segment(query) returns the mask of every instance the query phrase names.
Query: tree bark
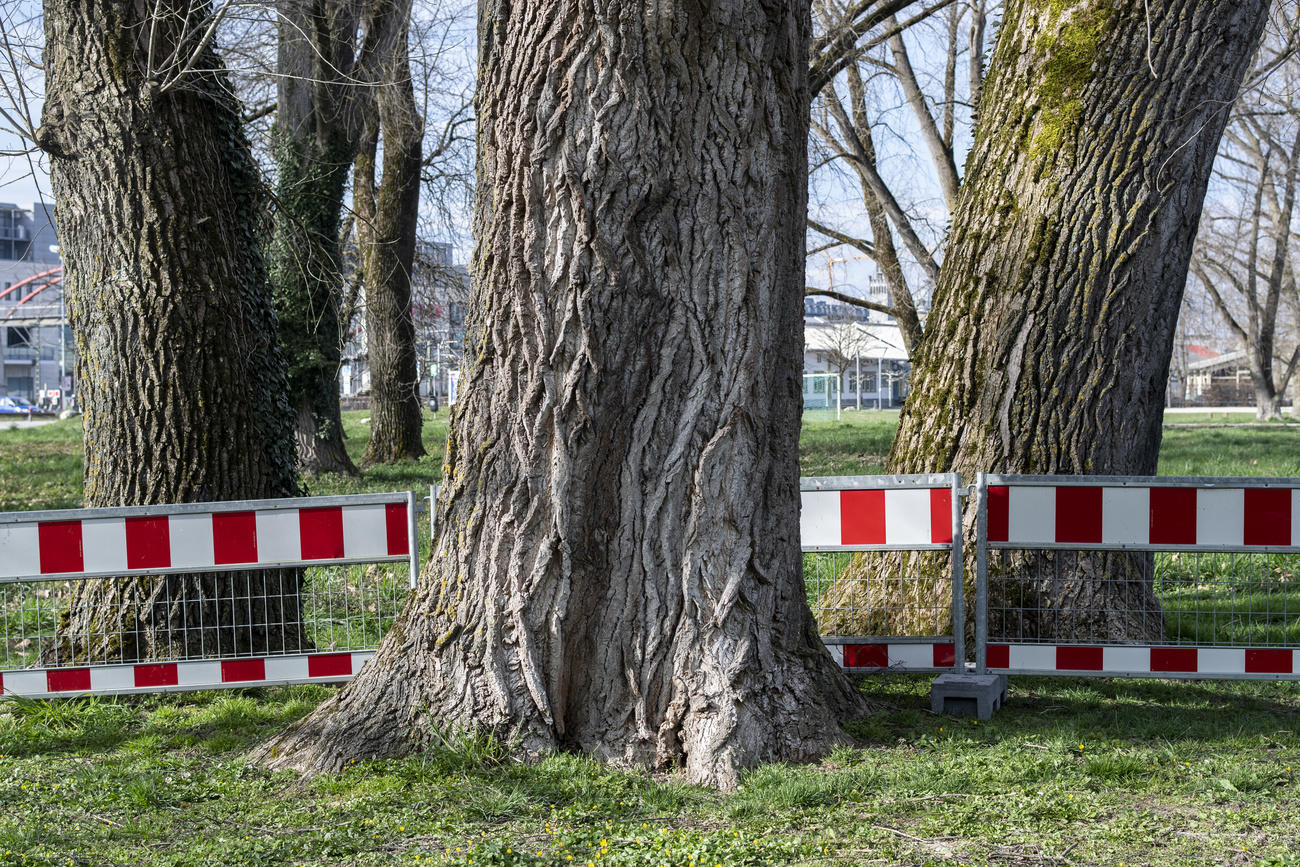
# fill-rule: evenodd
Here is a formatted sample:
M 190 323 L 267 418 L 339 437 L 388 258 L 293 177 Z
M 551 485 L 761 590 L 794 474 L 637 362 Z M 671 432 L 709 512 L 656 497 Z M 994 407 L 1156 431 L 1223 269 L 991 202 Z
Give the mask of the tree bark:
M 343 197 L 354 149 L 345 115 L 353 53 L 348 23 L 356 25 L 345 4 L 283 0 L 279 7 L 277 117 L 272 139 L 278 174 L 273 238 L 269 250 L 269 265 L 279 323 L 279 341 L 287 363 L 291 405 L 295 407 L 295 435 L 299 465 L 306 473 L 358 473 L 344 446 L 338 380 L 341 357 L 339 306 L 343 283 L 339 234 Z
M 976 134 L 924 340 L 914 361 L 912 386 L 889 461 L 891 473 L 957 470 L 970 479 L 978 472 L 1147 475 L 1156 471 L 1168 366 L 1193 241 L 1211 166 L 1228 111 L 1254 51 L 1268 6 L 1263 0 L 1231 4 L 1186 0 L 1159 3 L 1127 2 L 1013 0 L 1004 7 L 1004 22 L 981 97 Z M 1143 558 L 1119 555 L 1085 557 L 1059 574 L 1053 558 L 1030 554 L 1009 568 L 1016 595 L 1033 600 L 1039 621 L 1023 628 L 1037 637 L 1144 641 L 1163 638 L 1163 626 Z M 1147 20 L 1155 30 L 1148 46 Z
M 373 195 L 373 207 L 368 206 L 369 223 L 358 225 L 363 244 L 363 281 L 366 297 L 366 343 L 371 377 L 370 438 L 361 463 L 370 464 L 415 459 L 425 454 L 421 436 L 422 417 L 419 393 L 411 285 L 419 202 L 423 123 L 417 112 L 410 72 L 407 39 L 411 9 L 410 0 L 378 0 L 388 10 L 382 25 L 394 28 L 391 55 L 375 98 L 382 141 L 382 174 L 377 190 L 374 186 L 375 151 L 371 150 L 366 161 L 357 163 L 357 174 L 370 171 L 370 178 L 356 183 L 356 190 Z
M 765 760 L 811 758 L 843 740 L 836 719 L 863 706 L 820 642 L 804 596 L 798 535 L 798 470 L 804 213 L 806 204 L 808 2 L 720 2 L 648 12 L 642 4 L 506 3 L 486 3 L 480 23 L 478 243 L 466 366 L 448 448 L 440 527 L 419 587 L 369 665 L 339 695 L 260 751 L 266 765 L 309 771 L 337 770 L 354 758 L 409 752 L 433 741 L 437 730 L 491 731 L 532 755 L 570 748 L 629 765 L 682 769 L 690 781 L 733 787 L 742 769 Z
M 276 322 L 259 243 L 259 180 L 239 124 L 239 109 L 215 52 L 194 49 L 211 18 L 188 3 L 50 0 L 45 5 L 47 87 L 40 143 L 50 157 L 70 316 L 78 351 L 79 398 L 85 417 L 85 503 L 92 507 L 273 497 L 296 493 L 297 482 L 283 362 L 275 343 Z M 146 657 L 178 651 L 201 639 L 214 648 L 234 622 L 245 625 L 240 651 L 301 646 L 296 575 L 226 573 L 113 582 L 82 582 L 46 656 L 60 661 Z M 183 639 L 175 627 L 183 621 L 192 629 Z

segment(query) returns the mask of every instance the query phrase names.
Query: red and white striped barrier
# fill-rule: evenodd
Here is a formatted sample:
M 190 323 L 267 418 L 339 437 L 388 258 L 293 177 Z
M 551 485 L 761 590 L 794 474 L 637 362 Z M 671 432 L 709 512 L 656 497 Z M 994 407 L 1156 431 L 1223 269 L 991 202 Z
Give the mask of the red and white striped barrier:
M 936 671 L 953 669 L 956 661 L 954 645 L 950 639 L 936 643 L 859 643 L 827 644 L 827 648 L 836 662 L 843 668 L 850 671 L 873 672 L 886 670 L 909 671 Z
M 801 545 L 803 552 L 945 550 L 950 552 L 953 580 L 953 622 L 963 622 L 961 543 L 961 475 L 952 474 L 807 478 L 801 480 Z M 890 670 L 930 672 L 955 669 L 959 653 L 964 656 L 961 638 L 951 635 L 901 640 L 895 638 L 860 636 L 823 638 L 834 660 L 845 670 L 865 672 Z
M 0 581 L 227 570 L 412 559 L 413 502 L 407 493 L 233 503 L 217 503 L 0 515 Z
M 801 495 L 801 544 L 804 551 L 833 550 L 910 549 L 951 546 L 954 538 L 953 475 L 918 477 L 865 477 L 862 487 L 838 488 L 808 487 L 809 484 L 847 484 L 853 479 L 807 479 Z M 890 479 L 909 479 L 910 484 L 874 487 L 872 483 Z
M 402 493 L 0 514 L 0 583 L 367 563 L 408 561 L 412 588 L 419 570 L 414 493 Z M 107 694 L 340 681 L 354 676 L 373 649 L 272 656 L 133 663 L 0 671 L 0 696 L 49 697 L 88 693 Z
M 1150 550 L 1203 550 L 1226 551 L 1259 549 L 1300 551 L 1300 480 L 1182 480 L 1176 484 L 1164 479 L 1136 478 L 1123 480 L 1124 484 L 1106 484 L 1115 480 L 1087 477 L 1045 477 L 989 476 L 987 480 L 987 540 L 990 547 L 1066 547 L 1083 550 L 1089 547 Z
M 31 698 L 65 697 L 82 694 L 120 694 L 293 684 L 342 682 L 354 676 L 374 652 L 368 650 L 360 652 L 323 653 L 282 656 L 91 666 L 68 668 L 28 669 L 0 672 L 0 690 L 4 695 Z
M 1030 674 L 1102 674 L 1109 676 L 1176 678 L 1181 677 L 1216 678 L 1239 678 L 1261 676 L 1282 679 L 1300 675 L 1300 649 L 1228 647 L 1004 644 L 990 643 L 986 650 L 986 666 L 993 673 Z

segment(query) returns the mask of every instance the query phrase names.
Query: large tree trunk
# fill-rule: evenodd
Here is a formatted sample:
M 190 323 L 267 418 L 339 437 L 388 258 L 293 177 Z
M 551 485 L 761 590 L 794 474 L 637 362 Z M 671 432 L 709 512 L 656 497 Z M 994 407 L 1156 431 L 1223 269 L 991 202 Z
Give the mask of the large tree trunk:
M 291 404 L 295 409 L 295 434 L 299 464 L 306 473 L 357 473 L 343 443 L 338 377 L 341 360 L 339 297 L 343 287 L 339 232 L 344 193 L 354 147 L 344 115 L 347 84 L 352 62 L 350 17 L 336 4 L 308 3 L 303 0 L 284 0 L 279 7 L 277 118 L 272 140 L 278 172 L 274 234 L 269 254 L 281 345 L 287 361 Z
M 387 26 L 395 27 L 391 60 L 385 67 L 385 78 L 376 95 L 380 135 L 383 143 L 382 174 L 367 224 L 358 226 L 363 245 L 363 283 L 366 295 L 366 344 L 371 377 L 370 438 L 362 460 L 365 465 L 418 458 L 426 453 L 421 438 L 422 415 L 419 394 L 411 284 L 419 203 L 423 124 L 416 107 L 410 73 L 407 40 L 411 0 L 392 1 Z M 358 190 L 373 189 L 374 150 L 367 161 L 358 161 L 357 172 L 370 171 L 370 179 L 357 183 Z
M 923 345 L 915 360 L 912 388 L 891 453 L 892 472 L 979 471 L 1028 473 L 1153 474 L 1156 468 L 1168 366 L 1191 250 L 1212 162 L 1230 105 L 1251 59 L 1269 5 L 1263 0 L 1235 3 L 1188 0 L 1156 2 L 1086 0 L 1061 4 L 1010 0 L 984 89 L 976 135 Z M 1039 638 L 1104 638 L 1117 641 L 1159 640 L 1164 631 L 1144 558 L 1118 555 L 1084 557 L 1062 570 L 1059 558 L 1029 555 L 1010 567 L 1018 600 L 1032 600 L 1040 622 L 1019 627 Z
M 85 504 L 94 507 L 284 496 L 296 492 L 296 474 L 283 364 L 275 343 L 276 322 L 259 245 L 259 181 L 239 125 L 238 106 L 214 52 L 206 48 L 179 78 L 209 20 L 189 2 L 136 3 L 125 0 L 46 0 L 45 9 L 47 88 L 40 144 L 50 156 L 69 308 L 78 351 L 79 399 L 85 415 Z M 47 656 L 61 661 L 159 655 L 202 641 L 215 648 L 233 622 L 245 626 L 243 652 L 301 646 L 296 575 L 228 574 L 81 584 Z M 184 639 L 172 629 L 186 622 L 193 633 Z
M 843 739 L 836 718 L 862 705 L 819 641 L 804 596 L 797 531 L 803 233 L 806 197 L 808 3 L 728 0 L 651 15 L 640 4 L 576 8 L 559 0 L 515 5 L 498 0 L 484 8 L 478 101 L 480 178 L 470 348 L 449 444 L 439 532 L 421 583 L 368 667 L 340 694 L 262 750 L 267 765 L 309 771 L 341 769 L 350 759 L 407 752 L 432 742 L 437 729 L 490 730 L 532 755 L 558 749 L 578 749 L 619 763 L 683 769 L 690 780 L 728 786 L 757 761 L 814 757 Z

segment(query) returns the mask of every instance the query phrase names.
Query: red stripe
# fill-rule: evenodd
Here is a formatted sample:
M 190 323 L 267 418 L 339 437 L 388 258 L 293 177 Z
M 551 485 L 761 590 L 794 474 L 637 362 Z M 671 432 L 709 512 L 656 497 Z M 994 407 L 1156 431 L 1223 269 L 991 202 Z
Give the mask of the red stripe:
M 1057 646 L 1056 651 L 1056 670 L 1103 671 L 1103 648 L 1098 646 Z
M 1245 673 L 1293 673 L 1293 651 L 1289 649 L 1246 649 L 1245 654 Z
M 40 568 L 42 573 L 69 573 L 82 572 L 84 564 L 82 542 L 82 529 L 80 521 L 39 522 L 38 529 Z
M 1292 492 L 1288 489 L 1266 488 L 1246 488 L 1244 492 L 1244 527 L 1243 544 L 1250 545 L 1290 546 L 1291 542 L 1291 518 Z
M 935 644 L 933 647 L 933 665 L 937 668 L 951 667 L 955 665 L 955 647 L 951 644 Z
M 1071 543 L 1100 543 L 1102 539 L 1102 489 L 1098 487 L 1061 486 L 1056 488 L 1055 541 Z
M 989 668 L 995 668 L 1006 669 L 1010 667 L 1009 660 L 1009 645 L 991 645 L 986 646 L 986 666 Z
M 260 659 L 228 660 L 221 662 L 221 679 L 223 683 L 247 681 L 256 681 L 265 680 L 265 660 Z
M 134 666 L 134 682 L 136 687 L 148 687 L 173 686 L 178 684 L 178 669 L 176 663 L 163 663 L 159 664 L 144 664 Z
M 844 663 L 845 668 L 888 668 L 888 646 L 884 644 L 847 644 L 842 646 Z
M 1009 530 L 1009 488 L 1005 486 L 989 486 L 987 490 L 987 537 L 990 542 L 1008 542 Z
M 338 559 L 344 557 L 343 525 L 341 507 L 300 508 L 299 513 L 301 552 L 303 560 L 317 560 Z
M 1152 648 L 1150 656 L 1150 668 L 1152 672 L 1198 672 L 1198 653 L 1196 648 Z
M 214 563 L 219 564 L 253 563 L 258 561 L 258 554 L 256 532 L 256 514 L 250 510 L 241 512 L 215 512 L 212 517 L 214 549 Z
M 125 519 L 127 569 L 167 568 L 171 565 L 170 556 L 169 523 L 167 517 L 136 517 Z
M 841 545 L 863 545 L 886 544 L 885 518 L 885 495 L 883 490 L 846 490 L 840 492 L 841 504 Z
M 352 662 L 350 653 L 341 653 L 339 654 L 318 654 L 309 656 L 307 660 L 308 664 L 308 677 L 314 677 L 348 676 L 352 674 Z
M 89 668 L 77 668 L 73 669 L 54 669 L 46 672 L 47 688 L 48 692 L 77 691 L 89 691 L 91 687 L 91 674 Z
M 1152 487 L 1150 491 L 1150 512 L 1149 540 L 1151 544 L 1196 544 L 1197 517 L 1196 512 L 1197 494 L 1195 488 L 1178 488 Z
M 950 544 L 953 540 L 952 491 L 947 488 L 937 488 L 930 491 L 931 542 L 935 544 Z
M 392 555 L 404 555 L 410 553 L 408 536 L 409 530 L 407 507 L 401 504 L 386 504 L 385 509 L 385 516 L 387 540 L 387 554 Z

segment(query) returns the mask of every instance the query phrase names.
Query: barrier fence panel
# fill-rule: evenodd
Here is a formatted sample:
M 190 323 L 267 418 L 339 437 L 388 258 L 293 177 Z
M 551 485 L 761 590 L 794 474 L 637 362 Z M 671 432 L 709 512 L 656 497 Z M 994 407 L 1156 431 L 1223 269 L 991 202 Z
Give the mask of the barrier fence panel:
M 345 680 L 359 670 L 397 614 L 419 571 L 414 494 L 404 493 L 0 514 L 0 691 L 6 696 L 42 697 L 90 692 L 120 693 Z M 124 649 L 146 643 L 154 650 L 138 661 L 123 661 Z
M 991 673 L 1189 678 L 1300 679 L 1300 479 L 980 475 L 977 481 L 977 548 L 976 649 L 977 671 Z
M 964 623 L 962 582 L 961 511 L 962 488 L 959 473 L 924 475 L 802 478 L 801 542 L 808 599 L 829 651 L 844 668 L 861 671 L 898 670 L 934 672 L 965 669 L 964 631 L 952 625 Z

